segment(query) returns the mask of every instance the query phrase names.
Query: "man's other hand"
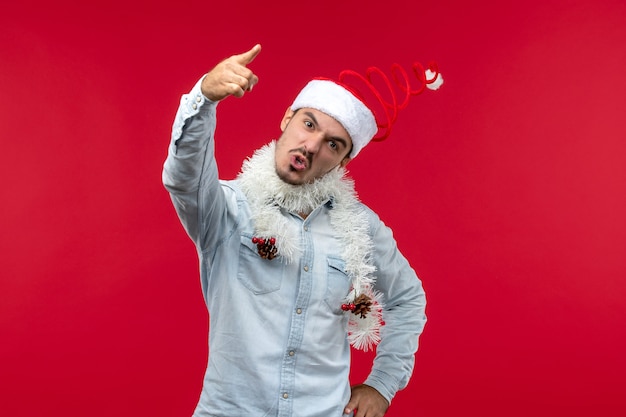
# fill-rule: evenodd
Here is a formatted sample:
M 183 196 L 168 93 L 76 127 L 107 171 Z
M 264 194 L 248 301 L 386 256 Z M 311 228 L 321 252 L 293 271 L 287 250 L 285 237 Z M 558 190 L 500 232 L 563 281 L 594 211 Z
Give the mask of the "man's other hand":
M 388 409 L 389 405 L 388 401 L 375 389 L 367 385 L 362 384 L 352 387 L 351 399 L 344 409 L 344 414 L 349 414 L 354 410 L 354 417 L 382 417 Z

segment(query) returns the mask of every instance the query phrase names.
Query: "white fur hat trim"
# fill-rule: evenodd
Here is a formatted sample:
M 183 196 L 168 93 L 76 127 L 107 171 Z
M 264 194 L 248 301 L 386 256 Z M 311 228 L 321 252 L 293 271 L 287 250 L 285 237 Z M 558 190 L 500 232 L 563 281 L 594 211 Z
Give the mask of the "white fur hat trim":
M 353 147 L 350 157 L 354 158 L 370 141 L 378 130 L 374 115 L 366 105 L 345 88 L 330 80 L 312 80 L 301 90 L 291 107 L 293 111 L 303 108 L 312 108 L 320 111 L 332 117 L 342 125 L 351 137 Z

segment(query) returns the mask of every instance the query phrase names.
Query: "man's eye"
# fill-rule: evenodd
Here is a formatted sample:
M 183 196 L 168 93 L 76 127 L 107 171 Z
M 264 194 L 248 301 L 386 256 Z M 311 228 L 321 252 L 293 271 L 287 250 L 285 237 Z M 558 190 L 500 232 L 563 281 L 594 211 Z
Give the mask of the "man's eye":
M 331 141 L 330 140 L 329 145 L 331 148 L 336 150 L 338 147 L 337 143 L 335 141 Z
M 307 127 L 311 128 L 313 127 L 313 123 L 310 121 L 306 121 L 304 122 Z

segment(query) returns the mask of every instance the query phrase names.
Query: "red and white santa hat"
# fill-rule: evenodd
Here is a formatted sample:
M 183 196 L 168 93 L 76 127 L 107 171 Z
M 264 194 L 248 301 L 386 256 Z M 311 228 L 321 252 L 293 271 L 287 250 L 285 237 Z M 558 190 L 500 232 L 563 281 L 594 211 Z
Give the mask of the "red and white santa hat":
M 291 106 L 293 111 L 303 108 L 313 108 L 330 116 L 342 124 L 352 139 L 353 145 L 350 157 L 354 158 L 370 141 L 382 141 L 388 137 L 396 120 L 398 111 L 407 105 L 410 97 L 422 93 L 425 88 L 436 90 L 442 85 L 443 79 L 435 63 L 431 63 L 426 71 L 420 63 L 414 63 L 412 69 L 416 79 L 421 83 L 417 88 L 411 88 L 411 80 L 405 70 L 398 64 L 392 65 L 391 74 L 396 85 L 394 89 L 386 73 L 375 67 L 368 68 L 365 75 L 349 70 L 342 71 L 337 81 L 321 78 L 310 81 L 299 93 Z M 384 85 L 389 91 L 388 96 L 391 100 L 386 100 L 374 84 L 373 74 L 379 78 L 377 85 Z M 404 94 L 404 99 L 399 103 L 397 90 Z M 349 77 L 353 78 L 353 83 L 346 82 Z

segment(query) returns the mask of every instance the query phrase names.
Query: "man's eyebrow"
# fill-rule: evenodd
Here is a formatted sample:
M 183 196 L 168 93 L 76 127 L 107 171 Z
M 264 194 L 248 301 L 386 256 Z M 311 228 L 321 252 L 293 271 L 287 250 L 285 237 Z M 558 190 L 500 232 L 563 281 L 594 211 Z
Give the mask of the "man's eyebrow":
M 347 142 L 344 138 L 335 136 L 334 136 L 330 138 L 336 142 L 340 142 L 344 148 L 347 148 Z
M 310 112 L 309 111 L 305 111 L 304 114 L 311 118 L 316 125 L 320 125 L 319 124 L 316 119 L 314 115 Z
M 345 149 L 348 145 L 347 140 L 341 137 L 335 136 L 333 136 L 329 138 L 337 142 L 340 142 L 343 146 Z M 319 124 L 316 119 L 314 115 L 310 112 L 305 110 L 304 114 L 310 118 L 311 118 L 314 124 L 318 126 L 319 126 Z

